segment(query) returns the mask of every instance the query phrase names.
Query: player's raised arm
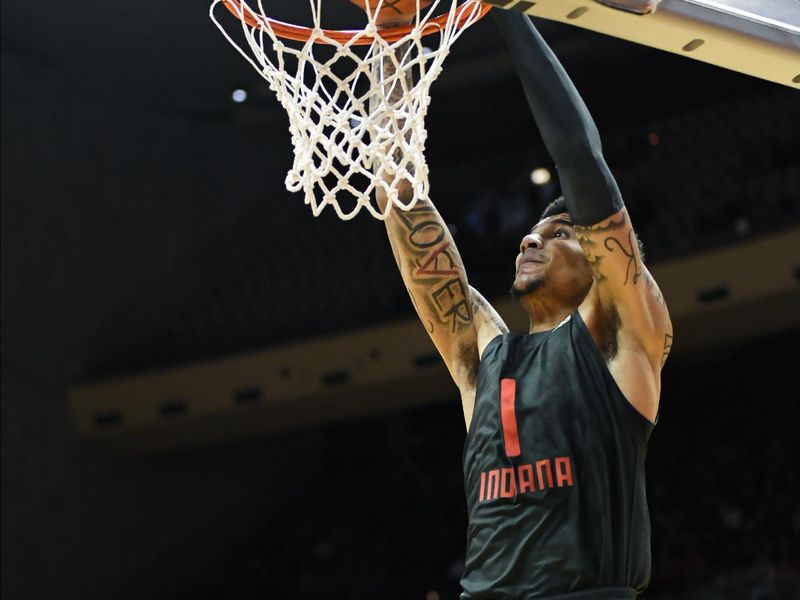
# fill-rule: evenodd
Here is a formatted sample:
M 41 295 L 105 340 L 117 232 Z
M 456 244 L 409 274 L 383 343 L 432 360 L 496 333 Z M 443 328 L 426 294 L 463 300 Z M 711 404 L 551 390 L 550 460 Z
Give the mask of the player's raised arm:
M 463 263 L 450 231 L 438 211 L 430 201 L 421 200 L 409 211 L 393 209 L 384 221 L 394 256 L 406 287 L 419 317 L 460 390 L 465 403 L 465 419 L 469 422 L 472 411 L 470 391 L 474 391 L 480 352 L 493 337 L 508 330 L 501 319 L 487 302 L 469 286 Z M 385 57 L 375 78 L 384 85 L 383 92 L 388 96 L 390 104 L 411 85 L 410 80 L 401 85 L 394 76 L 396 62 L 390 57 Z M 404 182 L 393 184 L 402 201 L 409 202 L 412 192 Z M 378 187 L 376 193 L 379 206 L 383 210 L 388 200 L 385 188 Z M 406 47 L 400 47 L 397 52 L 404 52 Z
M 643 263 L 638 241 L 616 183 L 603 157 L 598 131 L 583 101 L 556 57 L 526 16 L 502 10 L 492 12 L 506 40 L 522 82 L 529 105 L 546 146 L 556 165 L 570 218 L 577 238 L 592 268 L 594 284 L 581 310 L 591 321 L 586 324 L 602 339 L 605 330 L 610 338 L 597 340 L 613 350 L 607 357 L 610 362 L 620 354 L 625 357 L 624 376 L 616 378 L 633 389 L 623 390 L 641 412 L 652 419 L 656 415 L 660 385 L 659 372 L 671 345 L 672 329 L 666 305 L 656 284 Z
M 463 393 L 474 389 L 480 352 L 493 337 L 508 330 L 490 305 L 474 290 L 469 287 L 466 273 L 457 248 L 449 231 L 441 216 L 430 201 L 422 201 L 409 211 L 394 210 L 385 222 L 392 250 L 404 282 L 419 317 L 446 364 L 455 382 Z M 465 407 L 465 411 L 471 412 L 471 407 Z
M 490 305 L 476 291 L 469 287 L 466 271 L 452 235 L 435 206 L 429 200 L 421 200 L 409 211 L 392 210 L 385 223 L 392 250 L 405 285 L 418 315 L 462 394 L 474 389 L 480 353 L 493 337 L 508 330 Z M 378 190 L 378 202 L 382 209 L 387 200 L 384 191 Z M 410 190 L 398 190 L 403 201 L 410 200 Z M 464 406 L 468 423 L 472 407 Z

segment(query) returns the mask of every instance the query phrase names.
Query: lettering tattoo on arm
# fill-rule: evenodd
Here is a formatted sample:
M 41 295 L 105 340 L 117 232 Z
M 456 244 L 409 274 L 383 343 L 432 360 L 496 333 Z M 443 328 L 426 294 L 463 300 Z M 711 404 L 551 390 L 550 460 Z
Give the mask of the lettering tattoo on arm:
M 612 220 L 604 226 L 574 226 L 577 238 L 588 259 L 593 273 L 598 284 L 607 280 L 601 269 L 603 256 L 597 249 L 597 244 L 591 236 L 609 232 L 611 234 L 603 239 L 603 246 L 609 253 L 619 249 L 628 259 L 623 285 L 627 285 L 630 279 L 635 286 L 642 275 L 641 260 L 637 251 L 638 241 L 633 230 L 628 228 L 627 240 L 621 241 L 617 234 L 626 227 L 625 218 L 622 214 L 618 220 Z
M 469 302 L 469 291 L 460 258 L 443 223 L 430 203 L 424 201 L 408 211 L 396 211 L 391 223 L 386 224 L 394 230 L 394 239 L 398 245 L 398 255 L 403 257 L 401 267 L 409 281 L 409 292 L 414 300 L 418 313 L 420 307 L 416 302 L 424 302 L 436 322 L 429 322 L 428 330 L 431 334 L 436 325 L 443 326 L 450 332 L 457 333 L 473 325 L 473 312 Z
M 472 327 L 473 315 L 468 299 L 469 291 L 463 265 L 447 228 L 433 205 L 428 201 L 420 201 L 409 211 L 394 210 L 385 222 L 390 234 L 393 253 L 417 312 L 429 334 L 433 335 L 436 327 L 443 327 L 449 332 L 458 333 Z M 379 103 L 377 94 L 371 100 L 372 110 L 381 105 L 391 107 L 408 94 L 413 84 L 411 73 L 395 78 L 401 56 L 408 51 L 410 42 L 406 42 L 395 49 L 394 54 L 386 54 L 374 76 L 382 83 L 379 92 L 385 99 Z M 385 173 L 383 179 L 386 186 L 392 186 L 402 200 L 409 201 L 414 192 L 406 179 L 393 179 L 392 174 Z M 403 149 L 398 147 L 392 150 L 398 160 Z M 397 125 L 403 127 L 403 118 L 393 117 L 398 119 Z M 390 119 L 388 110 L 384 119 Z
M 456 277 L 447 281 L 432 292 L 431 296 L 436 307 L 437 314 L 440 315 L 442 323 L 450 325 L 454 333 L 458 331 L 461 325 L 469 325 L 472 321 L 472 314 L 471 309 L 467 300 L 467 291 L 462 280 Z

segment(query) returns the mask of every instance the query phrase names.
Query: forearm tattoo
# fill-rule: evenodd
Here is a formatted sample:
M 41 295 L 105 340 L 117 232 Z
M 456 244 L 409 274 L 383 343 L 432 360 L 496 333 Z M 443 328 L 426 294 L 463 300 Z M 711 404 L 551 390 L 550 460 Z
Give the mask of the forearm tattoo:
M 618 250 L 622 252 L 628 259 L 623 285 L 627 285 L 629 279 L 636 286 L 642 274 L 641 261 L 639 257 L 638 244 L 634 231 L 628 227 L 627 240 L 620 235 L 626 227 L 625 216 L 621 215 L 618 220 L 612 220 L 604 226 L 574 226 L 577 238 L 589 261 L 594 277 L 598 284 L 607 280 L 607 276 L 603 274 L 602 266 L 603 254 L 597 248 L 597 244 L 593 238 L 600 234 L 609 233 L 602 241 L 603 246 L 609 253 Z
M 407 211 L 396 210 L 386 222 L 390 234 L 394 256 L 408 287 L 409 295 L 429 334 L 433 334 L 436 327 L 445 327 L 449 332 L 457 333 L 473 325 L 473 314 L 469 302 L 469 291 L 461 260 L 445 225 L 430 202 L 418 202 L 415 207 Z M 389 105 L 393 105 L 402 97 L 408 93 L 413 84 L 411 76 L 395 77 L 399 62 L 398 58 L 390 53 L 383 59 L 380 71 L 376 76 L 383 84 L 381 91 Z M 406 182 L 394 182 L 399 186 L 398 193 L 402 199 L 407 200 L 412 191 Z M 395 55 L 401 55 L 408 50 L 408 42 L 395 50 Z M 373 111 L 378 103 L 374 96 L 371 105 Z M 395 153 L 401 152 L 401 148 L 394 148 Z
M 407 279 L 409 291 L 418 313 L 422 316 L 418 302 L 424 303 L 430 315 L 435 317 L 435 322 L 429 322 L 428 329 L 430 333 L 435 325 L 445 326 L 451 332 L 459 332 L 473 324 L 473 312 L 469 302 L 469 293 L 462 263 L 445 226 L 431 204 L 426 202 L 418 204 L 410 211 L 397 211 L 387 225 L 391 230 L 393 241 L 397 245 L 396 256 L 402 272 Z

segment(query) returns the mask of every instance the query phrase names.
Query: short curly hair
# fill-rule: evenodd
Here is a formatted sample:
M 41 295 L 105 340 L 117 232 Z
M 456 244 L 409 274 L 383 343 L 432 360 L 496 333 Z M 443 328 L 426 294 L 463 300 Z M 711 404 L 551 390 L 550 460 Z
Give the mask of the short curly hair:
M 561 195 L 548 204 L 540 216 L 539 221 L 551 216 L 562 213 L 568 213 L 565 197 Z

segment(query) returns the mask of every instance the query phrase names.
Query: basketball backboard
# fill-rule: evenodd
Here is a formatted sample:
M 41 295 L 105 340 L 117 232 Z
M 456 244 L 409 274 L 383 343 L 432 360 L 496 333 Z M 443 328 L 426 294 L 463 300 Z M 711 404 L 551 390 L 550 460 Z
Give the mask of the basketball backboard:
M 558 21 L 651 47 L 682 55 L 749 75 L 800 89 L 800 2 L 793 0 L 495 0 L 486 0 L 497 7 L 526 13 L 532 16 Z

